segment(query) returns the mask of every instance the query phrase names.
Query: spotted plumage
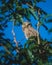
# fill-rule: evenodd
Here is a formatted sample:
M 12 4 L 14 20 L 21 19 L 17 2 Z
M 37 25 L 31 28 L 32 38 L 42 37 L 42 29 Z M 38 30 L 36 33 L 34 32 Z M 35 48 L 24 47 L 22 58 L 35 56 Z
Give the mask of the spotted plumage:
M 22 25 L 22 29 L 25 35 L 26 39 L 27 39 L 32 36 L 36 36 L 35 37 L 37 36 L 37 31 L 31 26 L 29 22 L 24 22 Z

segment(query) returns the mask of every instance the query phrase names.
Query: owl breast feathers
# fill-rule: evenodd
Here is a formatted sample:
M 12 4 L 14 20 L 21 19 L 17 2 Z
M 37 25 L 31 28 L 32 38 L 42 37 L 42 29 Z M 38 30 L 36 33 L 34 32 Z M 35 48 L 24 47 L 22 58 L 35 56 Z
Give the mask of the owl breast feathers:
M 37 34 L 37 31 L 31 26 L 29 22 L 24 22 L 22 25 L 22 29 L 25 35 L 26 39 L 30 38 L 31 36 L 35 36 L 36 38 Z

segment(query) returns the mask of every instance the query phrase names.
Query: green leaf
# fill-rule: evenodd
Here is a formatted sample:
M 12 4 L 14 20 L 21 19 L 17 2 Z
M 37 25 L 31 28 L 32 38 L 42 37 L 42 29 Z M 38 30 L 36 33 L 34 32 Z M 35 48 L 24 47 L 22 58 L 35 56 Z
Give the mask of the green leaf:
M 30 56 L 31 61 L 33 61 L 34 57 L 34 56 L 30 50 L 26 50 L 28 51 L 29 58 Z
M 36 45 L 34 44 L 30 44 L 29 47 L 30 50 L 34 50 L 32 49 L 35 48 Z
M 43 27 L 47 30 L 48 30 L 47 26 L 44 24 L 42 24 Z
M 52 54 L 52 47 L 50 45 L 48 50 L 50 51 L 48 52 Z
M 38 6 L 34 6 L 34 10 L 36 11 L 41 10 L 39 11 L 41 15 L 43 14 L 47 15 L 47 12 L 46 12 L 39 7 Z
M 42 21 L 45 21 L 47 23 L 46 19 L 48 18 L 48 20 L 51 16 L 52 18 L 52 14 L 49 14 L 45 15 L 42 19 Z
M 49 19 L 45 22 L 49 23 L 52 23 L 52 19 Z
M 24 58 L 21 62 L 22 65 L 27 63 L 26 59 Z
M 30 20 L 30 17 L 31 15 L 28 9 L 26 9 L 25 18 L 26 16 L 27 20 L 31 21 Z
M 0 17 L 0 22 L 4 20 L 4 17 Z
M 39 22 L 39 26 L 43 26 L 46 30 L 48 30 L 47 26 L 42 22 Z
M 4 13 L 8 11 L 8 9 L 7 5 L 3 4 L 5 5 L 0 8 L 2 13 Z
M 43 65 L 52 65 L 52 62 L 47 62 Z
M 12 49 L 12 45 L 9 43 L 5 44 L 6 47 L 10 49 L 11 47 Z
M 38 2 L 45 2 L 47 0 L 35 0 Z
M 2 24 L 0 24 L 0 30 L 4 30 L 4 28 Z
M 29 11 L 37 21 L 39 19 L 37 15 L 36 16 L 36 12 L 32 9 L 29 8 Z
M 47 31 L 50 33 L 52 33 L 52 28 Z
M 38 65 L 44 65 L 42 61 L 43 60 L 38 60 Z
M 18 22 L 22 24 L 23 24 L 24 21 L 23 20 L 22 16 L 18 14 Z

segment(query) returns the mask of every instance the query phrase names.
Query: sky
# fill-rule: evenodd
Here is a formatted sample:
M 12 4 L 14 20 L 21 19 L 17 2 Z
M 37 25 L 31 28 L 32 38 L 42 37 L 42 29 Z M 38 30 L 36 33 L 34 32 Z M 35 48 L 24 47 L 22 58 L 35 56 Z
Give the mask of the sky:
M 49 14 L 51 14 L 52 12 L 52 0 L 46 0 L 46 2 L 41 2 L 36 5 L 38 6 L 48 13 Z M 24 35 L 23 31 L 22 30 L 21 25 L 20 27 L 16 26 L 15 25 L 14 29 L 16 36 L 17 41 L 19 41 L 23 39 Z M 4 32 L 5 34 L 5 38 L 11 38 L 9 39 L 13 40 L 12 30 L 11 32 L 12 28 L 12 23 L 10 22 L 6 24 L 8 24 L 8 26 L 5 30 Z M 50 41 L 50 36 L 52 39 L 52 33 L 48 34 L 50 33 L 46 33 L 48 32 L 42 27 L 41 26 L 40 31 L 41 37 L 43 37 L 43 39 L 49 39 Z M 33 27 L 35 28 L 34 25 L 34 21 L 35 21 L 33 17 L 31 17 L 31 22 Z M 25 37 L 23 41 L 21 41 L 22 46 L 26 41 Z M 52 24 L 47 24 L 47 26 L 52 27 Z

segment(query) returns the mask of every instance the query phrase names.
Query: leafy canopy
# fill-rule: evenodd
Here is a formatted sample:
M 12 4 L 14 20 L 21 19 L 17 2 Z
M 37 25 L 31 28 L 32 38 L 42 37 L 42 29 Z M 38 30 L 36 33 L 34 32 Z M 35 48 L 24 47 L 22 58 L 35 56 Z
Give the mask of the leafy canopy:
M 19 43 L 18 47 L 13 45 L 15 45 L 15 43 L 10 40 L 3 37 L 4 35 L 3 31 L 4 31 L 7 26 L 7 23 L 10 21 L 14 22 L 14 25 L 18 25 L 18 26 L 23 24 L 24 20 L 25 17 L 28 21 L 31 21 L 30 16 L 31 18 L 31 14 L 34 18 L 34 19 L 38 21 L 39 22 L 39 26 L 43 26 L 44 28 L 50 32 L 52 32 L 52 27 L 49 31 L 46 25 L 45 26 L 44 21 L 47 25 L 47 23 L 52 23 L 52 16 L 51 18 L 52 14 L 49 15 L 44 11 L 36 5 L 37 3 L 41 2 L 45 2 L 45 0 L 1 0 L 0 3 L 1 1 L 0 10 L 0 32 L 1 30 L 0 35 L 0 47 L 2 47 L 5 49 L 0 51 L 1 52 L 0 55 L 0 60 L 1 60 L 0 64 L 3 65 L 1 64 L 7 65 L 5 64 L 11 65 L 12 64 L 27 65 L 34 65 L 32 64 L 36 65 L 34 64 L 39 65 L 44 65 L 44 64 L 48 65 L 49 63 L 48 64 L 48 59 L 51 55 L 52 57 L 52 48 L 51 44 L 52 46 L 52 41 L 48 42 L 50 41 L 44 40 L 39 36 L 40 40 L 40 44 L 38 44 L 37 39 L 38 38 L 30 37 L 24 45 L 24 47 L 22 47 Z M 51 61 L 50 64 L 52 64 Z M 12 53 L 15 52 L 14 54 Z M 18 51 L 20 52 L 17 52 Z

